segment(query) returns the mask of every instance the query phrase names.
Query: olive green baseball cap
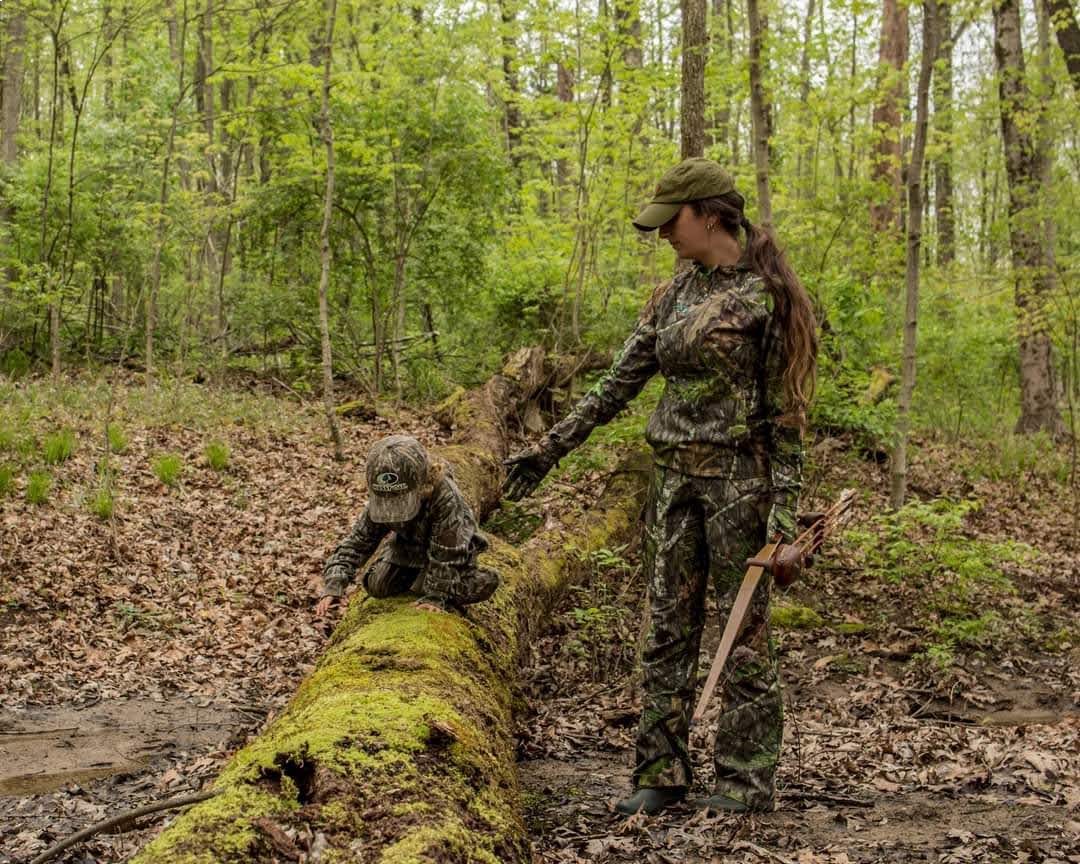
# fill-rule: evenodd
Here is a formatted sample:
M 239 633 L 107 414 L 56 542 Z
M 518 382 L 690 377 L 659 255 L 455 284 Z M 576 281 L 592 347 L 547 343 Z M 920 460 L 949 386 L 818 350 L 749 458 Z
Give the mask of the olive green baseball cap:
M 635 227 L 643 231 L 655 230 L 673 218 L 684 203 L 723 195 L 734 190 L 733 177 L 711 158 L 693 157 L 683 161 L 663 175 L 657 186 L 652 199 L 633 221 Z

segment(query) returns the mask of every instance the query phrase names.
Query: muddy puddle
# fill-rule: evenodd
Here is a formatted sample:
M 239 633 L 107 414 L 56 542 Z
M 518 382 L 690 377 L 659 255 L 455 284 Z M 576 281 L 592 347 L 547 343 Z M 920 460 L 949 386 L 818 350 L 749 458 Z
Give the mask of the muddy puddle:
M 204 748 L 226 739 L 236 727 L 250 724 L 251 718 L 228 707 L 180 699 L 169 701 L 129 699 L 104 702 L 78 709 L 68 707 L 34 708 L 18 711 L 0 710 L 0 796 L 27 796 L 52 791 L 71 783 L 83 783 L 118 773 L 138 771 L 158 757 L 177 751 Z

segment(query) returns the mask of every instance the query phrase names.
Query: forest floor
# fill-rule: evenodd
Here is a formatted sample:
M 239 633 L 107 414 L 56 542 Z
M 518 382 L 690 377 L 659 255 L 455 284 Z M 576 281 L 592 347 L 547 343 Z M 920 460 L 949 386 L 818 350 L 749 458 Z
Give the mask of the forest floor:
M 887 468 L 841 439 L 820 439 L 813 453 L 806 509 L 826 507 L 842 486 L 859 489 L 858 513 L 843 536 L 830 544 L 804 580 L 775 598 L 773 618 L 784 683 L 785 736 L 775 812 L 754 815 L 712 814 L 681 805 L 657 817 L 621 817 L 612 805 L 630 792 L 640 694 L 635 669 L 645 607 L 637 549 L 614 550 L 598 562 L 591 582 L 566 599 L 548 635 L 535 646 L 526 681 L 531 710 L 520 718 L 521 778 L 538 862 L 830 862 L 1080 862 L 1080 555 L 1068 538 L 1068 487 L 1031 468 L 992 481 L 962 448 L 924 441 L 916 450 L 911 477 L 912 504 L 895 516 L 886 517 Z M 721 707 L 717 698 L 692 739 L 696 794 L 707 794 L 711 773 L 711 734 Z M 703 680 L 719 639 L 719 622 L 712 608 L 698 671 Z
M 616 819 L 610 805 L 628 790 L 638 693 L 634 670 L 644 602 L 636 549 L 615 549 L 596 556 L 593 578 L 570 595 L 527 669 L 520 729 L 521 774 L 529 823 L 539 861 L 1080 861 L 1079 558 L 1062 523 L 1068 491 L 1059 475 L 1033 464 L 995 477 L 965 449 L 926 442 L 915 451 L 912 489 L 920 503 L 884 520 L 885 469 L 842 438 L 827 438 L 815 446 L 808 501 L 826 502 L 845 484 L 860 489 L 859 514 L 810 575 L 775 603 L 788 715 L 777 812 L 754 817 L 709 816 L 681 808 L 656 819 Z M 76 380 L 61 388 L 0 386 L 0 465 L 13 469 L 0 495 L 0 862 L 25 861 L 54 842 L 102 818 L 202 787 L 233 752 L 284 705 L 325 644 L 326 627 L 310 615 L 323 559 L 363 505 L 363 453 L 378 437 L 400 430 L 437 444 L 435 423 L 407 410 L 344 424 L 348 462 L 332 462 L 318 412 L 288 400 L 188 385 L 116 391 L 112 470 L 115 511 L 106 519 L 91 511 L 102 475 L 108 390 L 99 380 Z M 119 834 L 99 835 L 56 861 L 124 861 L 173 815 L 161 812 Z M 530 507 L 582 506 L 604 477 L 605 460 L 574 461 Z M 49 472 L 48 500 L 33 506 L 25 498 L 32 471 Z M 50 441 L 64 428 L 74 433 L 71 455 L 46 465 Z M 166 484 L 153 466 L 163 454 L 180 458 L 180 476 Z M 707 727 L 694 746 L 702 789 L 708 785 Z M 227 465 L 214 470 L 205 449 L 214 440 L 228 445 Z M 624 429 L 607 442 L 613 449 L 640 438 Z M 703 652 L 711 653 L 718 637 L 714 619 Z

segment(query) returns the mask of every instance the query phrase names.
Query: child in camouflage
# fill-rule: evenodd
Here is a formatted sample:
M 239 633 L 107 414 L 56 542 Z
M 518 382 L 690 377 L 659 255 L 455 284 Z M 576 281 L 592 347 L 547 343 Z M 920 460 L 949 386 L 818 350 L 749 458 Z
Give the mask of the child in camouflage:
M 434 463 L 418 440 L 400 434 L 381 439 L 367 455 L 368 504 L 350 532 L 329 557 L 323 571 L 324 589 L 314 613 L 321 618 L 390 532 L 394 533 L 381 558 L 365 571 L 361 582 L 371 597 L 389 597 L 413 590 L 420 594 L 417 607 L 433 611 L 460 611 L 464 606 L 489 599 L 500 581 L 496 572 L 476 565 L 476 558 L 489 544 L 478 530 L 473 512 L 462 496 L 447 465 Z

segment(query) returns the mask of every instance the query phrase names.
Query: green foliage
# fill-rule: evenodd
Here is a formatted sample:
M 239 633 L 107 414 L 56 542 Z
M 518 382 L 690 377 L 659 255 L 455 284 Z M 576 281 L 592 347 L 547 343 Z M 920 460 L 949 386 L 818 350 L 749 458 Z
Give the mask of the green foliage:
M 933 628 L 939 643 L 951 649 L 960 646 L 983 648 L 988 648 L 1003 626 L 1000 615 L 994 611 L 990 611 L 976 617 L 958 618 L 947 618 Z
M 810 424 L 813 429 L 822 433 L 852 433 L 862 447 L 877 447 L 887 445 L 891 442 L 896 419 L 896 404 L 890 397 L 875 404 L 869 404 L 862 401 L 861 396 L 869 384 L 869 375 L 859 370 L 836 370 L 835 376 L 829 376 L 830 368 L 828 363 L 824 361 L 816 397 L 811 409 Z
M 1010 616 L 1021 616 L 1013 625 L 1028 630 L 1032 626 L 1014 606 L 1015 589 L 1005 565 L 1028 562 L 1034 554 L 1030 547 L 1014 541 L 990 542 L 973 538 L 965 528 L 966 518 L 980 507 L 977 501 L 937 499 L 927 502 L 913 502 L 897 511 L 876 518 L 870 527 L 845 532 L 845 540 L 856 552 L 862 568 L 887 583 L 902 587 L 919 605 L 911 610 L 914 620 L 926 620 L 934 638 L 927 655 L 938 664 L 948 664 L 957 648 L 987 648 L 1006 624 L 999 609 L 1011 609 Z
M 653 288 L 671 276 L 674 254 L 655 234 L 639 237 L 627 219 L 651 193 L 660 172 L 678 159 L 679 28 L 660 10 L 641 13 L 646 41 L 640 63 L 628 63 L 633 33 L 600 6 L 520 2 L 505 21 L 494 6 L 452 0 L 418 12 L 391 3 L 351 7 L 333 45 L 331 104 L 337 173 L 331 235 L 330 324 L 337 375 L 357 385 L 423 403 L 488 377 L 508 350 L 532 342 L 564 350 L 618 347 Z M 107 73 L 125 84 L 107 107 L 96 30 L 63 19 L 53 39 L 41 16 L 28 19 L 25 44 L 45 46 L 32 62 L 52 69 L 54 45 L 62 45 L 88 99 L 79 123 L 37 123 L 56 135 L 20 133 L 20 158 L 5 170 L 5 198 L 12 210 L 1 265 L 6 273 L 0 377 L 22 378 L 50 354 L 41 323 L 58 303 L 64 310 L 60 349 L 65 363 L 141 353 L 146 334 L 138 302 L 128 295 L 160 264 L 155 338 L 157 369 L 282 381 L 303 399 L 321 390 L 317 295 L 324 153 L 301 106 L 318 87 L 321 11 L 310 4 L 285 4 L 268 26 L 258 5 L 206 17 L 207 37 L 259 84 L 237 110 L 208 125 L 200 100 L 180 98 L 174 47 L 153 16 L 130 16 L 116 23 L 126 49 Z M 888 447 L 896 418 L 892 396 L 876 404 L 860 402 L 870 368 L 899 371 L 904 239 L 873 228 L 868 205 L 887 201 L 891 184 L 875 178 L 871 158 L 880 135 L 900 133 L 873 127 L 871 109 L 883 86 L 874 63 L 847 64 L 843 57 L 876 57 L 875 18 L 856 11 L 851 27 L 817 27 L 804 45 L 801 8 L 780 6 L 768 49 L 777 69 L 798 70 L 805 50 L 810 79 L 780 74 L 769 94 L 776 109 L 770 174 L 777 234 L 822 314 L 822 377 L 812 422 L 821 430 L 853 433 L 864 447 Z M 912 412 L 916 429 L 993 439 L 1014 424 L 1018 392 L 1017 332 L 994 62 L 988 54 L 969 68 L 948 135 L 932 129 L 927 158 L 951 160 L 956 189 L 957 257 L 950 265 L 936 265 L 938 213 L 928 209 L 919 326 L 918 383 Z M 1064 381 L 1075 391 L 1077 242 L 1077 165 L 1060 159 L 1031 216 L 1054 217 L 1060 279 L 1047 314 Z M 731 37 L 708 52 L 706 118 L 747 102 L 745 13 L 734 6 Z M 711 138 L 707 154 L 729 166 L 756 219 L 756 192 L 745 117 Z M 1077 107 L 1063 67 L 1055 66 L 1059 86 L 1044 92 L 1056 132 L 1076 126 Z M 229 266 L 190 267 L 209 239 Z M 490 63 L 512 44 L 514 84 Z M 146 398 L 168 414 L 170 383 Z M 168 130 L 177 134 L 167 176 L 161 174 Z M 209 194 L 211 172 L 226 183 L 228 194 Z M 162 244 L 155 229 L 164 191 Z
M 51 477 L 47 472 L 41 471 L 32 471 L 29 476 L 27 482 L 26 497 L 27 502 L 33 505 L 40 505 L 45 503 L 48 499 L 49 493 L 52 483 Z
M 107 484 L 103 484 L 93 492 L 86 502 L 89 510 L 100 519 L 105 520 L 111 519 L 114 513 L 115 505 L 115 500 L 112 490 Z
M 164 454 L 153 458 L 152 463 L 152 471 L 159 481 L 168 486 L 173 486 L 177 484 L 183 468 L 183 458 L 177 454 Z
M 498 535 L 513 545 L 517 546 L 525 542 L 543 522 L 543 515 L 529 505 L 529 501 L 515 502 L 503 500 L 497 510 L 489 516 L 484 525 L 485 529 Z
M 0 464 L 0 497 L 5 497 L 10 493 L 13 487 L 14 472 L 11 466 L 6 464 Z
M 110 452 L 116 454 L 121 454 L 125 452 L 128 446 L 128 440 L 126 434 L 121 426 L 117 423 L 109 423 L 106 429 L 106 433 Z
M 43 448 L 43 457 L 46 464 L 55 465 L 66 461 L 74 454 L 76 440 L 74 432 L 69 429 L 65 429 L 60 432 L 46 437 Z
M 585 445 L 576 449 L 561 460 L 559 465 L 550 476 L 558 482 L 576 484 L 589 472 L 611 470 L 630 446 L 639 446 L 644 438 L 644 432 L 648 417 L 654 409 L 663 391 L 663 381 L 658 377 L 650 382 L 624 412 L 607 424 L 594 430 Z
M 1044 432 L 1027 436 L 1008 434 L 979 442 L 969 450 L 968 457 L 961 465 L 961 470 L 970 480 L 983 479 L 1011 482 L 1022 488 L 1028 477 L 1039 477 L 1064 485 L 1068 483 L 1071 472 L 1071 458 L 1067 450 L 1058 446 Z
M 230 451 L 228 446 L 223 441 L 217 440 L 207 443 L 204 453 L 208 465 L 215 471 L 223 471 L 228 466 L 230 458 Z
M 18 347 L 0 354 L 0 374 L 4 375 L 10 378 L 19 378 L 25 376 L 29 371 L 31 363 L 29 357 Z

